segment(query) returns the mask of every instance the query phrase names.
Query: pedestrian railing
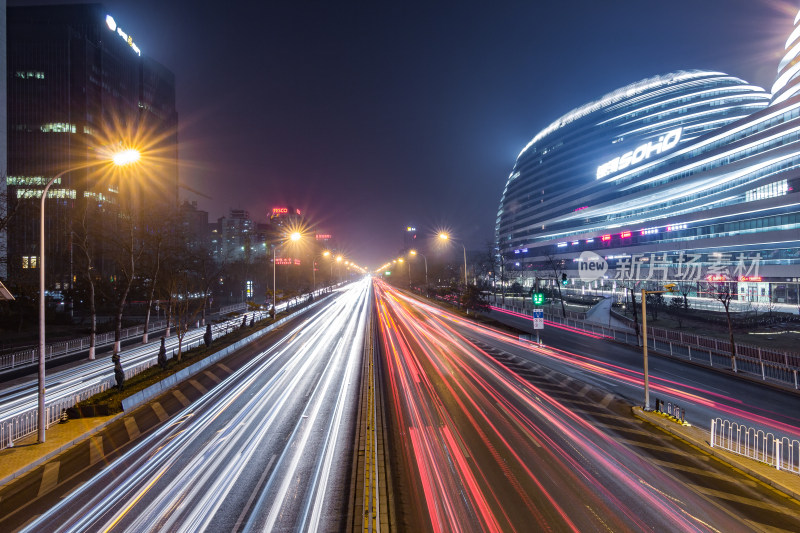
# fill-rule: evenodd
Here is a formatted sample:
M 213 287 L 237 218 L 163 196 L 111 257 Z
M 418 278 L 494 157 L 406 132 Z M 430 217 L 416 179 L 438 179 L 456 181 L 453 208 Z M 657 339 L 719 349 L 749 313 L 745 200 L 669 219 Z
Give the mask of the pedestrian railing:
M 719 418 L 713 418 L 711 422 L 710 444 L 712 448 L 719 448 L 772 466 L 779 470 L 784 470 L 800 475 L 800 440 L 777 436 L 772 433 Z
M 90 346 L 90 336 L 48 344 L 45 348 L 45 360 L 61 357 L 69 354 L 88 350 Z M 0 371 L 31 365 L 38 363 L 38 347 L 36 347 L 12 353 L 0 355 Z M 121 329 L 120 340 L 127 340 L 131 338 L 143 336 L 144 330 L 144 324 L 132 327 Z M 98 347 L 113 344 L 115 337 L 114 331 L 95 335 L 95 346 Z M 167 325 L 167 320 L 160 320 L 149 323 L 148 331 L 157 331 L 165 329 Z

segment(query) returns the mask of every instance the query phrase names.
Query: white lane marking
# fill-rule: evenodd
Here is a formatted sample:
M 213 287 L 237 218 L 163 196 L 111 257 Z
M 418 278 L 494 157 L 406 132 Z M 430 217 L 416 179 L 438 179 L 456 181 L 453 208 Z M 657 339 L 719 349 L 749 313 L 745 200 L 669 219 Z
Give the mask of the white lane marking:
M 243 520 L 250 508 L 265 478 L 269 472 L 278 454 L 273 454 L 258 481 L 253 492 L 251 494 L 246 503 L 242 508 L 242 510 L 231 532 L 238 532 L 241 524 Z
M 129 438 L 132 441 L 139 437 L 140 433 L 138 426 L 133 416 L 129 416 L 124 418 L 124 424 L 126 428 Z
M 60 461 L 53 461 L 45 465 L 38 494 L 38 498 L 52 490 L 58 484 L 58 476 L 60 465 Z
M 151 406 L 156 415 L 162 423 L 169 418 L 168 414 L 166 412 L 159 402 L 153 402 Z
M 173 390 L 173 394 L 184 407 L 188 407 L 191 403 L 188 399 L 182 392 L 178 390 Z
M 100 461 L 104 455 L 103 450 L 103 436 L 98 436 L 89 439 L 90 461 L 90 466 Z
M 613 394 L 608 393 L 610 394 L 606 394 L 604 398 L 599 402 L 599 405 L 604 408 L 606 408 L 611 402 L 614 398 Z
M 220 378 L 219 378 L 209 370 L 205 370 L 203 373 L 211 379 L 217 384 L 221 382 Z
M 189 383 L 194 387 L 203 394 L 206 394 L 208 391 L 204 386 L 197 381 L 190 378 Z

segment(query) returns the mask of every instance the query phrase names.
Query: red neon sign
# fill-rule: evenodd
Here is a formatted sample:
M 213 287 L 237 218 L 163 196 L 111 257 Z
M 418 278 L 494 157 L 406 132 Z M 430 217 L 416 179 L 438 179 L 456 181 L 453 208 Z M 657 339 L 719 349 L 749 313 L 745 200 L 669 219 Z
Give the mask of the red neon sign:
M 272 213 L 275 214 L 288 214 L 288 208 L 284 207 L 276 207 L 272 209 Z
M 760 282 L 762 281 L 762 277 L 760 276 L 740 276 L 739 279 L 740 282 Z
M 315 240 L 328 240 L 332 238 L 333 237 L 329 234 L 316 234 L 315 238 L 317 239 Z
M 609 241 L 611 240 L 611 236 L 610 234 L 606 234 L 601 237 L 601 241 Z
M 727 279 L 725 275 L 721 274 L 716 274 L 718 275 L 709 275 L 706 277 L 707 281 L 718 282 L 723 281 L 727 281 Z
M 630 238 L 631 236 L 631 232 L 629 231 L 625 231 L 620 234 L 620 237 L 624 239 L 626 238 Z

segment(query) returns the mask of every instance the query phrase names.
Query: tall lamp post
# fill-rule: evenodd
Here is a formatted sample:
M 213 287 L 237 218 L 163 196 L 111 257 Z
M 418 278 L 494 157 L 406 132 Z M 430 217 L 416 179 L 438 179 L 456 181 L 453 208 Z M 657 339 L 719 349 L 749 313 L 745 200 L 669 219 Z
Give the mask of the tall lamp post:
M 302 234 L 298 232 L 292 232 L 288 237 L 288 241 L 281 242 L 274 246 L 273 251 L 273 307 L 275 310 L 276 315 L 277 313 L 277 309 L 276 305 L 277 303 L 276 280 L 276 274 L 277 252 L 280 247 L 290 241 L 296 242 L 302 238 Z
M 464 270 L 465 288 L 468 284 L 467 277 L 467 270 L 466 251 L 465 246 L 466 245 L 462 244 L 464 263 Z M 450 235 L 444 232 L 440 232 L 438 236 L 440 240 L 444 241 L 448 241 L 450 239 Z
M 409 254 L 413 256 L 419 255 L 424 258 L 425 270 L 425 280 L 426 288 L 427 290 L 428 280 L 428 273 L 427 260 L 424 254 L 423 254 L 413 249 L 409 251 Z
M 668 292 L 674 292 L 677 284 L 671 283 L 664 286 L 666 290 L 654 291 L 641 290 L 642 298 L 642 319 L 643 341 L 643 359 L 644 381 L 645 400 L 644 411 L 650 411 L 649 390 L 648 352 L 647 337 L 646 312 L 646 296 L 649 294 L 662 294 Z
M 45 351 L 46 347 L 45 330 L 45 244 L 45 201 L 49 190 L 52 184 L 68 173 L 85 167 L 75 167 L 61 172 L 49 180 L 43 189 L 40 202 L 40 255 L 38 263 L 39 273 L 39 345 L 38 376 L 38 443 L 45 443 L 46 418 L 45 405 Z M 137 150 L 129 149 L 114 153 L 110 159 L 115 166 L 124 166 L 138 161 L 141 155 Z M 93 165 L 108 163 L 107 159 Z
M 315 263 L 316 259 L 320 259 L 323 257 L 329 257 L 331 254 L 331 252 L 327 250 L 320 255 L 312 257 L 312 293 L 316 290 L 315 283 L 315 270 L 316 272 Z

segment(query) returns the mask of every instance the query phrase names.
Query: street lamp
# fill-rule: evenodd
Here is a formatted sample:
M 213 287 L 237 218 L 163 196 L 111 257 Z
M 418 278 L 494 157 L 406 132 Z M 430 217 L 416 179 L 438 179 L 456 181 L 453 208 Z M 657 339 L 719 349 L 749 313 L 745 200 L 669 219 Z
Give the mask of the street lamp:
M 424 254 L 420 253 L 416 250 L 411 250 L 410 249 L 409 254 L 413 256 L 419 255 L 423 257 L 425 266 L 425 277 L 426 287 L 427 289 L 428 281 L 428 273 L 427 260 Z
M 276 302 L 277 304 L 276 281 L 276 255 L 278 248 L 290 241 L 294 242 L 298 241 L 302 238 L 302 234 L 296 231 L 288 234 L 288 240 L 277 244 L 273 248 L 273 300 L 272 304 L 276 314 L 277 313 Z
M 465 288 L 468 284 L 467 277 L 467 268 L 466 253 L 465 244 L 460 244 L 462 245 L 464 261 L 464 266 Z M 443 241 L 447 241 L 450 239 L 450 235 L 445 232 L 439 232 L 438 238 Z
M 40 256 L 38 261 L 39 275 L 39 349 L 38 372 L 38 443 L 45 443 L 46 416 L 45 409 L 45 273 L 45 201 L 48 192 L 53 183 L 68 173 L 85 167 L 75 167 L 63 171 L 49 180 L 43 189 L 40 202 Z M 117 166 L 123 166 L 134 163 L 140 159 L 140 153 L 136 150 L 128 149 L 115 153 L 110 157 L 110 161 Z M 93 165 L 108 163 L 108 159 L 93 163 Z
M 654 291 L 641 290 L 642 296 L 642 319 L 643 341 L 643 360 L 644 380 L 645 400 L 644 411 L 650 411 L 649 390 L 648 354 L 646 315 L 646 296 L 649 294 L 662 294 L 668 292 L 674 292 L 677 284 L 671 283 L 664 286 L 666 290 Z
M 316 259 L 320 259 L 323 257 L 329 257 L 331 254 L 331 252 L 327 250 L 320 255 L 312 257 L 312 294 L 315 289 L 315 270 L 316 272 L 315 263 Z

